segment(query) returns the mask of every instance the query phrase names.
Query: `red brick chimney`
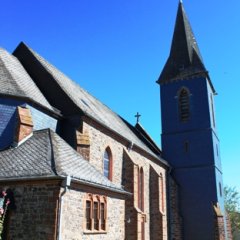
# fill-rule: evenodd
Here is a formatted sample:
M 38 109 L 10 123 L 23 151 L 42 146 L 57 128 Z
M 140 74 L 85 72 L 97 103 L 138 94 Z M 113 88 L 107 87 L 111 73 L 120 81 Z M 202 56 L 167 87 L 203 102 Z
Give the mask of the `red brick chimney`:
M 88 132 L 80 133 L 82 132 L 76 131 L 76 136 L 77 152 L 79 152 L 86 160 L 90 160 L 90 138 Z
M 31 136 L 33 129 L 33 123 L 31 114 L 30 109 L 23 107 L 17 107 L 17 121 L 15 134 L 14 143 L 17 145 L 26 138 Z

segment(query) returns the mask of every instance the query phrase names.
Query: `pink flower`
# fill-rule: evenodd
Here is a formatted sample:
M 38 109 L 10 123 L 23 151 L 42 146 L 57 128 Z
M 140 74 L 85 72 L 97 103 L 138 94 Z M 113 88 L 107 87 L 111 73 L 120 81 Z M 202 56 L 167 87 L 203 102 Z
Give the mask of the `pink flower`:
M 5 197 L 7 194 L 5 191 L 2 191 L 2 195 Z
M 6 204 L 7 205 L 11 204 L 10 203 L 10 200 L 8 198 Z
M 4 213 L 4 209 L 2 208 L 0 208 L 0 214 L 2 215 Z

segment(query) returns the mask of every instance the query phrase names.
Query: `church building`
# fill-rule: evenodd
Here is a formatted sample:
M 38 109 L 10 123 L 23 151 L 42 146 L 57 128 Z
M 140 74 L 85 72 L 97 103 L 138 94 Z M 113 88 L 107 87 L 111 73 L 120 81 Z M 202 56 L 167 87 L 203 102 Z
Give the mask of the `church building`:
M 170 53 L 157 82 L 160 87 L 162 126 L 162 149 L 157 145 L 138 120 L 135 127 L 81 87 L 23 42 L 19 44 L 12 54 L 0 48 L 0 235 L 0 239 L 9 240 L 192 240 L 232 240 L 231 227 L 224 208 L 222 173 L 214 105 L 215 88 L 206 68 L 181 0 L 178 9 Z

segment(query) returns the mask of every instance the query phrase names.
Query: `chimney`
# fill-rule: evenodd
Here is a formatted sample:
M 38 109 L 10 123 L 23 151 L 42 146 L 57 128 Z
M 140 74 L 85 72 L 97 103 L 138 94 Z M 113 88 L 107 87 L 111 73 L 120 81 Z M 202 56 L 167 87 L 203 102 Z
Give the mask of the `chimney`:
M 14 145 L 18 146 L 20 144 L 25 140 L 32 135 L 33 127 L 33 123 L 31 114 L 30 109 L 29 109 L 25 107 L 17 107 L 17 121 L 15 135 L 14 141 Z
M 90 140 L 89 133 L 87 132 L 82 133 L 78 131 L 76 131 L 76 140 L 77 148 L 77 152 L 81 154 L 86 160 L 90 160 Z

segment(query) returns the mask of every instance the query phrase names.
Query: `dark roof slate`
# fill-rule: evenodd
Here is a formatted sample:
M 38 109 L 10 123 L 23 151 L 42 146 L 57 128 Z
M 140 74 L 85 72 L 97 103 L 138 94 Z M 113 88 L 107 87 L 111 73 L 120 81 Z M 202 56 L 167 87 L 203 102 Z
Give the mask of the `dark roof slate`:
M 0 48 L 0 93 L 1 95 L 17 97 L 25 98 L 33 102 L 37 103 L 46 108 L 53 110 L 51 106 L 43 95 L 38 88 L 34 82 L 23 67 L 17 58 L 9 53 L 5 49 Z
M 88 184 L 98 187 L 104 187 L 108 189 L 123 192 L 125 191 L 121 187 L 114 184 L 105 177 L 77 152 L 71 147 L 60 137 L 56 133 L 46 128 L 45 130 L 35 131 L 32 136 L 19 146 L 8 150 L 0 151 L 0 180 L 6 180 L 16 178 L 26 178 L 58 176 L 64 177 L 69 176 L 82 182 Z
M 161 155 L 162 153 L 160 149 L 148 133 L 139 122 L 135 125 L 135 127 L 136 129 L 140 138 L 144 141 L 146 145 L 155 152 L 157 152 Z
M 151 150 L 128 125 L 131 125 L 124 120 L 117 114 L 77 84 L 51 64 L 42 57 L 37 53 L 23 43 L 21 43 L 17 48 L 14 53 L 20 60 L 20 61 L 24 61 L 23 58 L 24 55 L 29 55 L 25 52 L 30 52 L 34 57 L 45 69 L 52 76 L 52 80 L 56 82 L 61 89 L 68 95 L 76 106 L 85 114 L 95 120 L 106 126 L 115 132 L 119 134 L 147 152 L 153 156 L 157 158 L 165 164 L 167 163 L 159 157 L 159 154 Z
M 191 78 L 197 75 L 204 76 L 208 79 L 213 90 L 215 92 L 209 76 L 203 62 L 197 42 L 188 19 L 182 2 L 180 1 L 179 3 L 174 32 L 172 42 L 170 53 L 169 57 L 161 73 L 157 82 L 161 84 L 167 83 L 173 80 L 186 79 Z

